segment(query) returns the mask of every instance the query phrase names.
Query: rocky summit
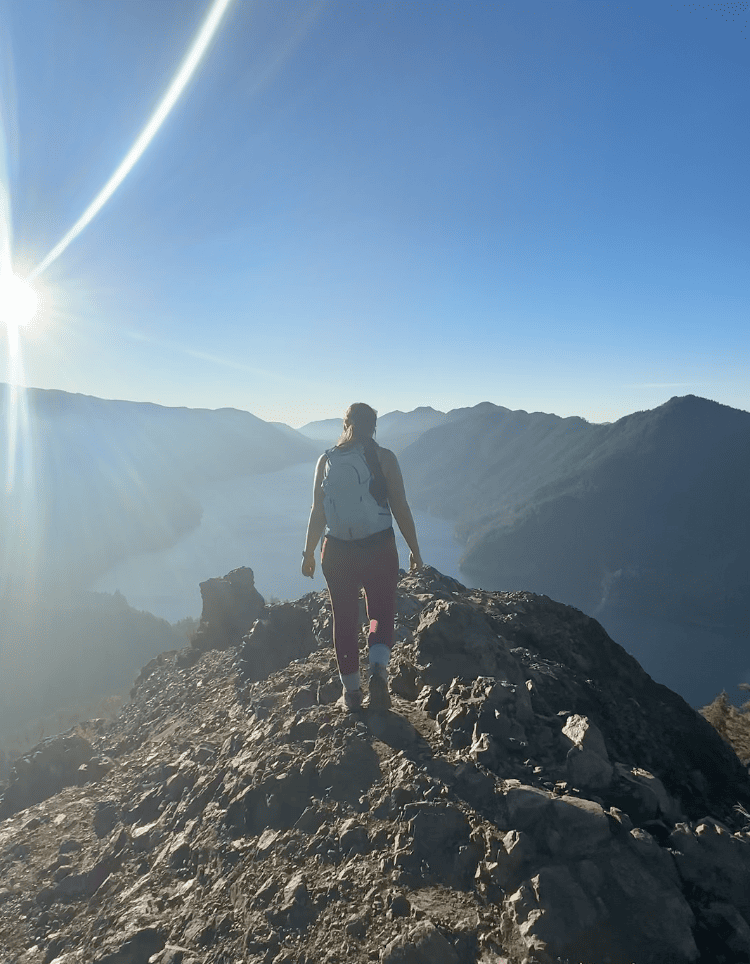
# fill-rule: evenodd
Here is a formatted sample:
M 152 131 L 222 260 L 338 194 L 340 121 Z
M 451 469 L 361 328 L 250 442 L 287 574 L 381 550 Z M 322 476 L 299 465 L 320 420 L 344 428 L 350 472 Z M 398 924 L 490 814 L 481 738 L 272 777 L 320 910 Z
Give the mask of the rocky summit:
M 387 712 L 344 713 L 331 642 L 332 617 L 325 592 L 265 609 L 248 634 L 230 645 L 203 627 L 198 646 L 161 655 L 143 670 L 119 719 L 94 721 L 40 745 L 16 762 L 0 802 L 0 963 L 5 964 L 462 964 L 746 964 L 750 959 L 750 782 L 746 765 L 710 725 L 673 692 L 654 682 L 594 619 L 541 595 L 470 590 L 427 567 L 400 579 L 396 641 L 391 668 L 393 707 Z

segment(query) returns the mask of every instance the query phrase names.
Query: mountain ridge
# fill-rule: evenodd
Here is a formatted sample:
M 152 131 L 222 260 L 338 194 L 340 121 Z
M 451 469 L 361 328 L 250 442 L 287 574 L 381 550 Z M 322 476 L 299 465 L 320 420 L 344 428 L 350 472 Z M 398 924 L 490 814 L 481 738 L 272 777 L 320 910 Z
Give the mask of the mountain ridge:
M 750 902 L 745 885 L 750 867 L 750 775 L 729 746 L 680 697 L 652 681 L 592 618 L 540 595 L 474 591 L 428 567 L 401 578 L 397 600 L 397 641 L 392 662 L 393 711 L 346 714 L 333 705 L 341 691 L 330 646 L 332 615 L 325 592 L 275 607 L 237 646 L 215 639 L 218 649 L 166 652 L 144 667 L 119 720 L 94 721 L 38 746 L 17 762 L 0 800 L 0 934 L 12 964 L 44 959 L 53 964 L 225 964 L 232 959 L 254 964 L 438 964 L 602 964 L 717 964 L 744 964 L 750 955 Z M 298 638 L 272 632 L 277 612 L 309 626 Z
M 710 619 L 715 609 L 711 596 L 723 607 L 735 595 L 738 606 L 747 587 L 746 548 L 750 524 L 740 481 L 750 467 L 750 414 L 690 397 L 651 411 L 625 417 L 611 426 L 597 427 L 595 444 L 580 462 L 536 490 L 533 508 L 480 533 L 469 546 L 462 566 L 475 575 L 489 552 L 502 555 L 517 546 L 534 544 L 534 560 L 526 553 L 525 583 L 538 589 L 544 562 L 566 557 L 566 571 L 547 591 L 592 610 L 600 589 L 594 574 L 575 600 L 571 598 L 570 567 L 598 566 L 601 572 L 619 572 L 634 582 L 643 568 L 651 579 L 660 573 L 658 593 L 663 593 L 671 575 L 674 580 L 673 597 L 658 600 L 663 611 L 678 611 Z M 514 564 L 524 571 L 524 561 L 515 553 Z M 698 595 L 701 582 L 705 584 L 704 598 Z M 691 614 L 689 595 L 694 594 Z
M 14 552 L 13 569 L 19 579 L 26 572 L 29 583 L 84 587 L 99 574 L 134 553 L 168 547 L 197 525 L 203 511 L 195 489 L 234 476 L 271 471 L 314 458 L 315 450 L 303 437 L 292 437 L 251 414 L 237 409 L 203 409 L 171 408 L 150 403 L 110 401 L 52 390 L 30 389 L 24 393 L 23 421 L 12 428 L 6 416 L 0 425 L 0 470 L 7 479 L 15 460 L 16 483 L 0 511 L 3 532 L 13 534 L 6 539 L 6 553 Z M 13 404 L 11 387 L 0 385 L 0 413 L 9 413 Z
M 461 569 L 472 579 L 490 578 L 494 586 L 507 585 L 510 565 L 520 569 L 522 584 L 555 596 L 558 586 L 541 582 L 533 571 L 571 552 L 574 540 L 586 547 L 589 532 L 599 525 L 596 559 L 586 561 L 581 550 L 571 556 L 600 573 L 577 597 L 569 593 L 561 598 L 590 609 L 595 607 L 603 573 L 637 568 L 638 559 L 618 558 L 613 552 L 642 536 L 652 554 L 669 550 L 666 542 L 660 550 L 654 527 L 683 528 L 680 539 L 689 541 L 691 531 L 700 529 L 702 542 L 710 544 L 710 528 L 703 518 L 714 519 L 717 542 L 735 537 L 726 515 L 732 509 L 741 534 L 748 531 L 748 513 L 743 508 L 740 479 L 750 466 L 750 414 L 692 396 L 674 399 L 659 408 L 626 416 L 614 423 L 597 427 L 580 419 L 518 412 L 471 417 L 429 431 L 401 454 L 406 483 L 417 506 L 454 521 L 467 546 Z M 564 549 L 555 545 L 553 537 L 563 523 L 569 526 Z M 606 559 L 605 543 L 608 538 L 614 549 Z M 711 581 L 718 593 L 723 575 Z M 497 558 L 508 558 L 505 569 Z M 596 495 L 596 512 L 589 506 Z
M 746 413 L 689 395 L 607 425 L 592 425 L 580 418 L 510 410 L 489 402 L 443 414 L 426 406 L 409 413 L 386 413 L 383 420 L 405 444 L 399 456 L 411 505 L 451 522 L 465 546 L 461 572 L 477 586 L 536 590 L 609 620 L 631 621 L 617 634 L 657 678 L 668 680 L 696 705 L 748 676 L 746 624 L 750 533 L 743 482 L 750 470 Z M 165 581 L 176 593 L 181 563 L 178 554 L 167 555 L 165 547 L 184 547 L 193 569 L 187 597 L 194 600 L 202 549 L 196 533 L 229 546 L 218 565 L 229 567 L 247 563 L 246 541 L 257 547 L 260 530 L 253 513 L 284 520 L 284 540 L 291 545 L 297 525 L 302 539 L 309 488 L 298 481 L 322 450 L 288 426 L 276 428 L 239 409 L 196 410 L 105 400 L 37 390 L 29 404 L 34 473 L 0 507 L 5 556 L 1 585 L 4 599 L 64 598 L 70 588 L 93 586 L 101 571 L 117 574 L 99 588 L 123 590 L 148 610 L 162 554 L 169 569 Z M 275 465 L 292 465 L 296 480 L 286 484 L 283 469 L 266 502 L 241 474 L 268 471 Z M 132 569 L 146 552 L 154 562 L 147 584 L 116 562 L 130 559 Z M 690 682 L 687 670 L 674 674 L 676 652 L 690 665 L 701 666 L 702 689 Z M 642 628 L 643 620 L 669 620 L 668 639 L 660 626 Z M 216 485 L 226 475 L 237 477 L 237 484 Z M 19 480 L 31 466 L 18 459 Z M 280 510 L 283 499 L 294 499 L 294 505 Z M 274 590 L 260 574 L 265 593 Z

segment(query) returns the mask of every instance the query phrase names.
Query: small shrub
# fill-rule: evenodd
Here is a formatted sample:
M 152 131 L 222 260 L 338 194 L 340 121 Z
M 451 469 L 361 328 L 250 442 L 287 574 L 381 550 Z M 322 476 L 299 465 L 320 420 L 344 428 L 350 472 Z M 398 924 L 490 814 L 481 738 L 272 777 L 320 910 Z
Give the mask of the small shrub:
M 750 763 L 750 702 L 746 703 L 739 709 L 730 703 L 726 692 L 722 692 L 711 703 L 700 710 L 701 714 L 732 747 L 737 755 L 744 764 Z M 740 684 L 739 688 L 745 690 L 750 689 L 749 684 Z

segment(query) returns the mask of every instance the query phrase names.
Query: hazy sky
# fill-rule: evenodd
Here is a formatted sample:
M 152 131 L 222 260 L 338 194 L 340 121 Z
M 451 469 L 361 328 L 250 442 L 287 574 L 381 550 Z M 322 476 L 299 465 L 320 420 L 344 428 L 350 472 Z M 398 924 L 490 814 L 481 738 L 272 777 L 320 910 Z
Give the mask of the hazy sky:
M 489 400 L 507 407 L 608 420 L 691 392 L 748 410 L 750 361 L 749 287 L 750 3 L 601 2 L 597 0 L 416 2 L 235 0 L 190 84 L 146 152 L 98 216 L 37 281 L 43 305 L 36 322 L 20 333 L 26 383 L 102 396 L 208 408 L 231 406 L 295 425 L 340 414 L 351 400 L 367 400 L 382 412 L 428 405 L 445 410 Z M 212 5 L 202 0 L 0 0 L 0 80 L 16 273 L 26 275 L 58 243 L 116 169 L 163 95 Z M 0 334 L 0 381 L 10 378 L 8 342 Z

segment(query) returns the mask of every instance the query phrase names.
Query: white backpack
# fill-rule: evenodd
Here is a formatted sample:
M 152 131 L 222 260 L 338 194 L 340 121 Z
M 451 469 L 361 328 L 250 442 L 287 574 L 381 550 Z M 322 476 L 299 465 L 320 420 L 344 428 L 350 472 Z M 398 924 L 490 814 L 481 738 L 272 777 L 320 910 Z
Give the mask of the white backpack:
M 373 475 L 365 458 L 361 444 L 345 448 L 335 447 L 326 451 L 327 460 L 322 484 L 324 492 L 324 507 L 327 525 L 326 534 L 347 541 L 365 538 L 392 526 L 392 517 L 388 505 L 380 505 L 369 491 Z

